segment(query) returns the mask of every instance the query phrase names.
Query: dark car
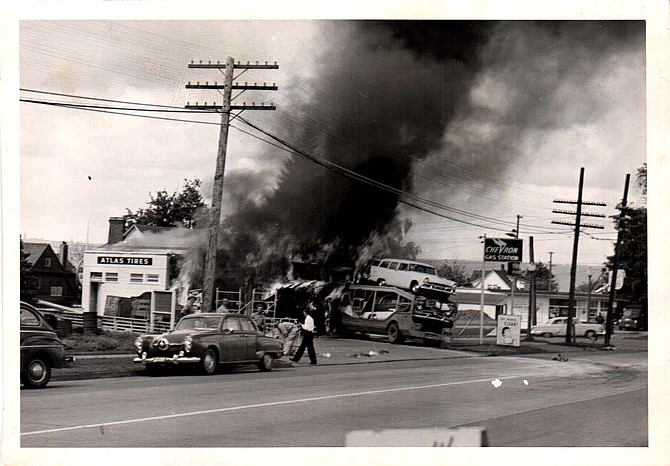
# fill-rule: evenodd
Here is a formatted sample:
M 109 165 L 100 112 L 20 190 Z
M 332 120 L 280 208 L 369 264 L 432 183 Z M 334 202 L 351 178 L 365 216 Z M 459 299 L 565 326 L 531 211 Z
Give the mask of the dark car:
M 282 345 L 278 340 L 263 335 L 249 316 L 232 313 L 197 313 L 183 317 L 173 331 L 159 335 L 140 335 L 135 342 L 137 356 L 133 362 L 144 364 L 149 371 L 168 365 L 188 365 L 200 367 L 205 374 L 213 374 L 219 365 L 256 364 L 260 371 L 270 371 L 274 365 L 274 360 L 282 356 Z
M 618 328 L 620 331 L 627 330 L 646 330 L 646 315 L 641 307 L 634 306 L 630 306 L 623 310 L 622 318 L 617 323 Z
M 65 355 L 64 344 L 57 336 L 53 329 L 37 309 L 23 301 L 20 305 L 20 341 L 21 349 L 20 354 L 21 360 L 20 369 L 21 373 L 20 378 L 25 388 L 42 388 L 46 387 L 51 377 L 51 369 L 65 367 L 66 363 L 74 359 Z

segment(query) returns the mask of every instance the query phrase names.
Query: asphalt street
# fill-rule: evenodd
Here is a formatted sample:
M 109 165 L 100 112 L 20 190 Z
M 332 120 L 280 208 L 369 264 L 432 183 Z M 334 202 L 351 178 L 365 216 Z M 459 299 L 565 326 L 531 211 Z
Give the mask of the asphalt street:
M 83 447 L 251 447 L 286 446 L 305 447 L 344 446 L 347 432 L 362 430 L 441 428 L 481 425 L 487 429 L 490 446 L 644 446 L 648 443 L 647 382 L 647 352 L 591 352 L 575 350 L 565 361 L 552 360 L 550 353 L 527 356 L 482 357 L 468 352 L 409 347 L 411 352 L 441 356 L 402 360 L 389 358 L 376 364 L 293 365 L 265 373 L 249 368 L 204 377 L 187 373 L 168 373 L 159 377 L 139 376 L 111 379 L 55 381 L 44 391 L 21 390 L 20 446 Z M 347 352 L 353 362 L 374 359 Z M 381 343 L 367 342 L 377 350 Z M 317 350 L 324 352 L 324 343 Z

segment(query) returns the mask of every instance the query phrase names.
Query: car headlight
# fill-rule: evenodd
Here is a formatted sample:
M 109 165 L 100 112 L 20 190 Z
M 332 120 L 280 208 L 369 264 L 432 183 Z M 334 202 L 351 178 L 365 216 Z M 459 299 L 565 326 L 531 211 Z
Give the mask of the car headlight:
M 135 347 L 138 352 L 142 350 L 143 344 L 143 340 L 141 336 L 139 336 L 135 339 L 134 344 Z
M 183 341 L 184 351 L 188 353 L 189 352 L 192 350 L 193 346 L 193 340 L 191 336 L 189 335 L 187 335 L 184 339 Z

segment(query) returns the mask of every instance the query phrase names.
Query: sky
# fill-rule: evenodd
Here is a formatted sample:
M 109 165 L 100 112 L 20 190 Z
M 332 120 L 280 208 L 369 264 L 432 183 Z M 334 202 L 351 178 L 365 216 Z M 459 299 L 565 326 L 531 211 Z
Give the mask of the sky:
M 632 174 L 629 203 L 645 202 L 635 184 L 635 173 L 647 160 L 646 42 L 644 21 L 530 22 L 525 21 L 471 22 L 434 21 L 428 24 L 346 21 L 242 21 L 22 20 L 18 28 L 21 99 L 129 108 L 129 102 L 182 108 L 186 103 L 222 101 L 216 91 L 185 89 L 187 82 L 223 80 L 220 71 L 188 69 L 191 60 L 278 62 L 279 70 L 247 71 L 236 81 L 277 83 L 279 91 L 246 91 L 236 101 L 275 103 L 276 112 L 246 111 L 242 117 L 305 152 L 377 179 L 405 193 L 399 199 L 351 181 L 266 142 L 268 138 L 238 120 L 231 123 L 224 190 L 224 217 L 239 219 L 240 228 L 277 229 L 299 237 L 307 232 L 327 245 L 335 239 L 361 246 L 371 234 L 394 220 L 404 225 L 405 240 L 419 244 L 422 259 L 480 259 L 482 251 L 479 235 L 504 237 L 519 222 L 520 238 L 534 237 L 535 261 L 569 263 L 572 256 L 572 228 L 550 223 L 571 218 L 551 211 L 572 207 L 552 202 L 556 199 L 577 200 L 580 166 L 585 168 L 583 199 L 608 204 L 589 210 L 611 216 L 622 196 L 626 174 Z M 20 233 L 28 238 L 96 243 L 107 242 L 108 219 L 145 206 L 151 192 L 181 190 L 184 179 L 201 178 L 204 197 L 210 202 L 218 139 L 218 115 L 144 112 L 154 117 L 188 120 L 172 121 L 135 117 L 120 108 L 121 115 L 24 102 L 20 103 Z M 612 252 L 615 232 L 611 218 L 588 220 L 605 226 L 603 230 L 589 229 L 580 238 L 580 264 L 598 268 Z M 286 244 L 264 236 L 266 243 Z M 317 194 L 320 187 L 332 194 Z

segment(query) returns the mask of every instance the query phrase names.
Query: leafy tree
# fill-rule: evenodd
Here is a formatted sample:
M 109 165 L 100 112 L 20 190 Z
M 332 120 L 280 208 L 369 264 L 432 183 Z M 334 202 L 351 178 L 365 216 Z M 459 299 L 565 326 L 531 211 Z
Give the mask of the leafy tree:
M 20 300 L 25 302 L 32 303 L 37 295 L 37 278 L 30 273 L 32 266 L 27 259 L 29 255 L 28 253 L 24 252 L 23 240 L 20 240 Z
M 645 163 L 637 170 L 636 179 L 638 185 L 641 189 L 643 194 L 646 196 L 647 192 L 647 164 Z
M 616 230 L 620 230 L 622 239 L 619 252 L 618 268 L 626 271 L 623 288 L 617 292 L 619 296 L 631 302 L 646 305 L 647 299 L 647 208 L 627 208 L 622 210 L 622 215 L 615 216 Z M 610 271 L 613 267 L 614 255 L 608 257 L 607 266 Z
M 135 224 L 170 227 L 177 226 L 189 228 L 195 227 L 198 220 L 198 210 L 205 206 L 200 192 L 201 182 L 198 178 L 191 180 L 184 179 L 185 185 L 180 193 L 175 192 L 171 194 L 164 190 L 156 192 L 155 196 L 150 193 L 150 200 L 146 203 L 149 207 L 145 209 L 138 209 L 135 213 L 127 208 L 126 223 L 126 229 Z
M 558 291 L 559 288 L 557 280 L 547 265 L 541 262 L 536 262 L 536 269 L 534 273 L 536 290 L 539 291 Z M 530 276 L 529 271 L 525 270 L 520 274 L 524 279 L 528 281 Z
M 470 280 L 467 274 L 464 266 L 455 262 L 451 264 L 444 262 L 437 267 L 437 272 L 440 276 L 453 281 L 459 286 L 462 286 L 468 283 Z

